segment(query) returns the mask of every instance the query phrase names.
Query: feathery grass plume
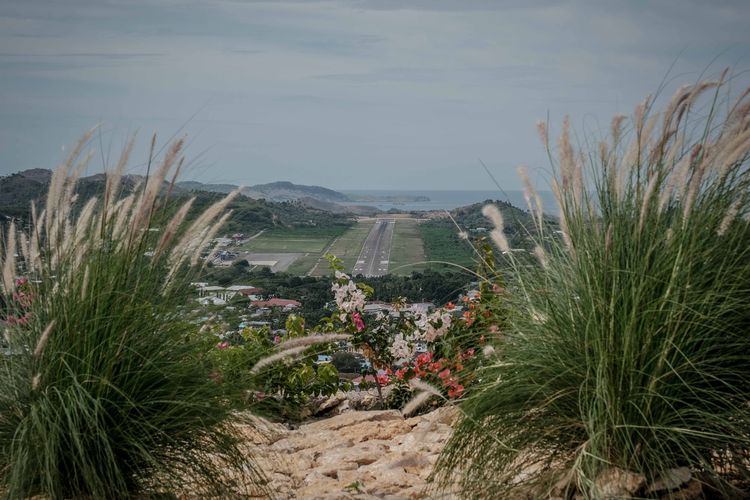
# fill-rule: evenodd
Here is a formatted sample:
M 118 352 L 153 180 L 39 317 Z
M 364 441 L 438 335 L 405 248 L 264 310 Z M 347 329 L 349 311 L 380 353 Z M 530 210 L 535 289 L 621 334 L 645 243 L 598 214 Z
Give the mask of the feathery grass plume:
M 53 319 L 46 327 L 42 333 L 33 352 L 33 356 L 38 359 L 42 354 L 46 345 L 55 323 Z
M 640 209 L 640 213 L 639 226 L 638 224 L 639 231 L 643 231 L 645 220 L 649 212 L 649 207 L 651 200 L 653 196 L 659 180 L 659 176 L 653 174 L 646 187 Z
M 436 465 L 436 480 L 447 489 L 457 474 L 464 496 L 476 498 L 546 497 L 561 479 L 572 486 L 567 496 L 598 497 L 594 485 L 612 468 L 642 474 L 651 485 L 677 467 L 690 467 L 723 498 L 748 495 L 750 432 L 750 365 L 745 361 L 750 348 L 750 311 L 750 221 L 742 217 L 750 213 L 750 145 L 736 138 L 750 127 L 750 122 L 722 104 L 724 85 L 711 81 L 680 89 L 661 115 L 654 114 L 652 99 L 638 105 L 628 128 L 619 120 L 604 153 L 588 156 L 586 186 L 592 187 L 579 206 L 572 190 L 563 188 L 564 178 L 570 178 L 570 162 L 552 158 L 563 240 L 536 240 L 547 252 L 547 268 L 513 263 L 507 303 L 509 319 L 502 336 L 489 344 L 502 354 L 502 361 L 485 365 L 471 395 L 459 403 L 462 415 Z M 611 182 L 614 169 L 620 182 Z
M 186 256 L 191 256 L 200 246 L 206 233 L 204 230 L 218 217 L 222 215 L 228 204 L 238 195 L 241 188 L 238 188 L 225 196 L 222 200 L 218 201 L 202 213 L 187 229 L 171 251 L 169 258 L 170 263 L 174 266 L 183 261 Z
M 543 145 L 546 147 L 549 145 L 549 138 L 547 124 L 543 121 L 539 120 L 536 124 L 537 133 Z
M 214 498 L 243 495 L 250 482 L 259 483 L 263 475 L 239 446 L 239 437 L 233 427 L 238 417 L 229 402 L 236 394 L 210 378 L 211 367 L 197 333 L 198 327 L 179 318 L 196 271 L 185 266 L 170 276 L 168 258 L 176 241 L 164 241 L 162 255 L 148 253 L 162 236 L 146 229 L 170 217 L 172 206 L 163 202 L 159 170 L 150 179 L 152 184 L 138 185 L 124 198 L 119 187 L 131 145 L 122 154 L 113 179 L 106 178 L 104 199 L 87 199 L 75 206 L 75 186 L 86 160 L 78 158 L 86 143 L 82 141 L 53 175 L 45 210 L 38 216 L 32 203 L 32 222 L 29 231 L 29 268 L 34 270 L 28 283 L 30 301 L 13 287 L 4 286 L 0 303 L 23 320 L 7 326 L 6 341 L 13 356 L 0 356 L 0 490 L 9 498 L 40 496 L 55 498 L 126 498 L 185 492 L 185 477 L 191 478 L 189 494 Z M 8 245 L 3 234 L 3 270 L 11 284 L 16 265 L 7 260 Z M 175 223 L 174 233 L 181 234 L 188 222 Z M 221 218 L 221 211 L 214 212 L 208 223 Z M 182 147 L 174 144 L 170 150 L 174 155 Z M 155 214 L 154 206 L 166 208 Z
M 29 240 L 25 233 L 21 232 L 18 236 L 17 246 L 20 252 L 20 254 L 28 268 L 29 256 L 30 258 L 29 244 Z
M 410 387 L 430 394 L 438 397 L 443 398 L 442 392 L 435 386 L 424 381 L 418 378 L 411 378 L 409 382 Z
M 545 251 L 542 246 L 537 244 L 534 248 L 533 252 L 543 269 L 548 269 L 548 260 Z
M 281 351 L 300 346 L 305 346 L 350 340 L 353 336 L 349 334 L 325 334 L 323 335 L 311 335 L 293 338 L 278 344 L 277 348 Z
M 401 411 L 402 415 L 405 417 L 409 416 L 424 405 L 428 400 L 434 396 L 432 393 L 422 391 L 417 393 L 414 397 L 410 399 Z
M 717 235 L 722 236 L 726 233 L 732 223 L 737 217 L 741 204 L 740 200 L 736 200 L 729 208 L 725 216 L 722 220 L 717 230 Z
M 182 205 L 172 218 L 163 231 L 162 236 L 156 247 L 156 255 L 160 255 L 167 247 L 171 242 L 175 235 L 177 230 L 182 224 L 196 198 L 192 197 Z
M 190 262 L 191 266 L 197 266 L 200 255 L 199 255 L 201 251 L 212 243 L 218 232 L 224 225 L 233 212 L 230 210 L 223 214 L 221 218 L 210 226 L 209 230 L 205 234 L 199 241 L 191 258 Z
M 308 346 L 304 345 L 295 347 L 281 351 L 266 357 L 260 360 L 251 368 L 250 373 L 256 374 L 265 367 L 275 363 L 278 361 L 299 356 L 307 350 Z
M 542 200 L 538 192 L 533 185 L 528 174 L 528 170 L 525 166 L 521 166 L 516 170 L 524 185 L 524 197 L 530 212 L 536 219 L 536 223 L 540 228 L 543 223 L 543 209 Z
M 510 248 L 507 239 L 504 234 L 504 222 L 502 214 L 495 204 L 488 204 L 482 207 L 482 214 L 490 220 L 493 224 L 494 228 L 490 233 L 490 237 L 499 249 L 504 252 L 509 252 Z
M 2 271 L 2 275 L 3 285 L 5 293 L 9 295 L 14 288 L 16 272 L 16 261 L 15 257 L 16 249 L 16 234 L 15 223 L 11 222 L 7 232 L 5 248 L 4 247 L 5 255 Z

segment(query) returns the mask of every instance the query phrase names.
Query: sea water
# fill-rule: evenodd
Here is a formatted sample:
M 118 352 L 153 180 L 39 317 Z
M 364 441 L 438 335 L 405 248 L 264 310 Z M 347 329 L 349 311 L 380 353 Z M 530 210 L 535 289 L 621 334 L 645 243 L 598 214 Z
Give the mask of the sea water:
M 343 190 L 339 191 L 355 198 L 372 198 L 367 201 L 356 201 L 341 203 L 348 205 L 361 205 L 372 206 L 384 211 L 392 209 L 405 212 L 416 211 L 447 210 L 492 200 L 506 201 L 523 210 L 528 209 L 522 190 L 501 191 L 497 190 L 479 191 L 455 190 Z M 553 215 L 557 215 L 558 209 L 552 193 L 548 191 L 540 191 L 544 212 Z M 430 201 L 412 201 L 417 198 L 427 199 Z M 395 199 L 403 200 L 405 201 L 389 201 Z

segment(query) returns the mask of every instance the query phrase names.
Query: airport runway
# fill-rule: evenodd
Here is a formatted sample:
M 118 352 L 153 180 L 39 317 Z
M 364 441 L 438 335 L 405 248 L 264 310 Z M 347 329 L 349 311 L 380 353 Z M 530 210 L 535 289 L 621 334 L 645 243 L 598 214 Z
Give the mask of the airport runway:
M 362 249 L 352 272 L 353 275 L 361 274 L 365 276 L 384 276 L 388 271 L 389 259 L 395 224 L 395 219 L 377 219 L 365 241 Z

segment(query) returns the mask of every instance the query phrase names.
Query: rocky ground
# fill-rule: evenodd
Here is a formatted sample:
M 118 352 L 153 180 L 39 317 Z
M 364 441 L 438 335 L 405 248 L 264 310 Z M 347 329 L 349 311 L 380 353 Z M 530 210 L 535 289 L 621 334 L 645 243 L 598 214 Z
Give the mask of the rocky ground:
M 249 453 L 267 478 L 267 492 L 279 499 L 380 499 L 459 498 L 456 491 L 436 491 L 428 480 L 438 456 L 450 435 L 458 414 L 454 407 L 443 407 L 421 416 L 406 418 L 398 410 L 372 410 L 380 404 L 375 392 L 343 393 L 315 402 L 310 409 L 308 422 L 296 426 L 278 424 L 253 416 L 241 429 Z M 694 500 L 720 498 L 709 493 L 687 467 L 669 470 L 661 479 L 649 484 L 642 475 L 614 468 L 606 470 L 594 483 L 598 498 L 624 498 L 643 497 L 667 500 Z M 541 496 L 558 500 L 583 500 L 582 496 L 562 482 Z M 540 498 L 539 491 L 520 487 L 517 498 L 528 500 Z M 256 492 L 256 497 L 267 497 L 268 493 Z
M 405 418 L 396 410 L 351 411 L 289 429 L 285 426 L 262 421 L 249 425 L 244 429 L 250 441 L 255 444 L 258 465 L 264 470 L 270 482 L 269 488 L 279 498 L 331 499 L 372 498 L 407 499 L 436 497 L 426 491 L 428 477 L 439 453 L 451 432 L 451 426 L 456 416 L 455 409 L 442 408 L 422 416 Z M 440 498 L 453 498 L 450 494 L 441 494 Z

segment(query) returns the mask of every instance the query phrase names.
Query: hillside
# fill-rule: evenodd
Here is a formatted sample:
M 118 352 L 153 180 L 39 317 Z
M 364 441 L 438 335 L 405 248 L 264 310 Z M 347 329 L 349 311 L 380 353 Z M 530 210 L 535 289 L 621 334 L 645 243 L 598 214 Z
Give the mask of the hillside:
M 249 233 L 265 229 L 330 226 L 347 226 L 351 224 L 350 215 L 343 213 L 332 213 L 319 208 L 309 207 L 300 202 L 294 201 L 275 202 L 262 199 L 256 200 L 240 194 L 229 206 L 233 213 L 223 230 L 230 233 Z M 32 169 L 0 178 L 0 219 L 16 218 L 26 221 L 30 218 L 30 201 L 35 200 L 43 203 L 52 172 L 44 169 Z M 196 191 L 188 191 L 184 188 L 172 194 L 171 204 L 175 207 L 189 196 L 197 196 L 192 211 L 193 215 L 223 195 L 218 192 Z M 104 191 L 104 179 L 102 173 L 80 178 L 77 189 L 80 204 Z M 123 186 L 126 190 L 132 188 L 141 177 L 137 176 L 124 176 Z M 195 183 L 192 187 L 197 187 L 203 184 Z
M 454 209 L 449 212 L 455 223 L 449 217 L 437 217 L 423 223 L 419 226 L 427 260 L 445 261 L 473 268 L 476 262 L 477 257 L 470 243 L 487 236 L 492 227 L 492 223 L 482 214 L 482 208 L 489 203 L 495 204 L 500 210 L 504 218 L 505 234 L 511 247 L 513 248 L 530 250 L 533 246 L 531 237 L 537 232 L 532 218 L 528 211 L 519 208 L 505 201 L 491 200 Z M 557 229 L 557 223 L 549 217 L 545 222 L 553 229 Z M 468 240 L 459 236 L 459 228 L 469 236 Z

